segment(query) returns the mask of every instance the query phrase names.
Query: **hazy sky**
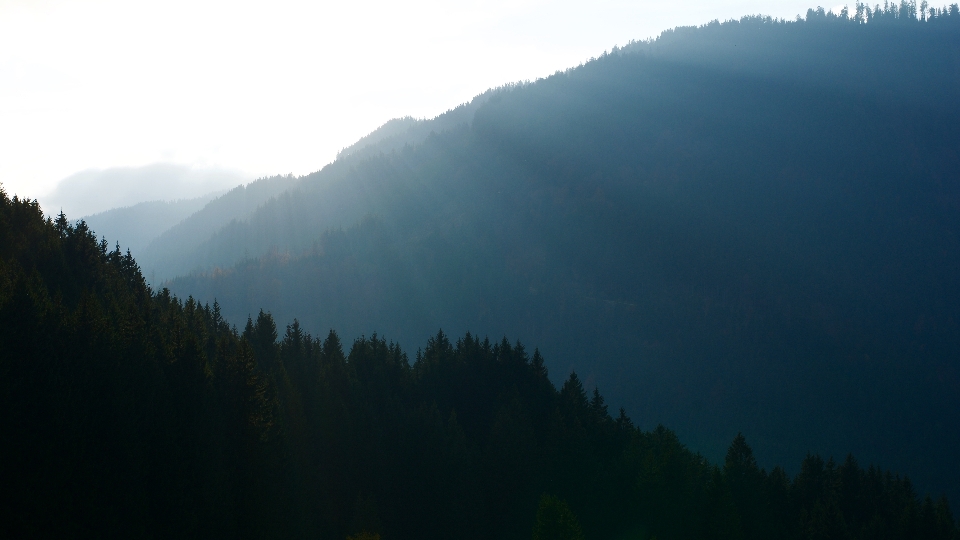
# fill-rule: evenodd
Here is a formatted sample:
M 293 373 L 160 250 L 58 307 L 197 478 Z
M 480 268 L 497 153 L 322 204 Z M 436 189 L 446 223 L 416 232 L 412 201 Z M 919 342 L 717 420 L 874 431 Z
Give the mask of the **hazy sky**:
M 654 36 L 664 29 L 759 13 L 790 19 L 816 5 L 795 0 L 567 1 L 527 0 L 491 1 L 428 1 L 266 2 L 220 1 L 0 0 L 0 180 L 8 192 L 37 198 L 52 190 L 58 181 L 81 170 L 168 162 L 200 167 L 224 167 L 255 176 L 282 173 L 304 174 L 320 169 L 342 149 L 394 116 L 432 117 L 495 85 L 544 76 L 580 63 L 618 44 Z

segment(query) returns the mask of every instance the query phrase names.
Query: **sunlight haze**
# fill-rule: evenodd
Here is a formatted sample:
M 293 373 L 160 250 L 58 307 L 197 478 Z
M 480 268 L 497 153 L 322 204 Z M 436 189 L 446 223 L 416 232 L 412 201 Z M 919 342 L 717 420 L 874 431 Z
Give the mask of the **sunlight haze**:
M 393 117 L 432 117 L 492 87 L 519 80 L 532 80 L 575 65 L 627 41 L 655 36 L 665 29 L 759 13 L 790 19 L 813 5 L 800 1 L 566 2 L 561 1 L 453 2 L 225 2 L 1 1 L 0 8 L 0 181 L 9 193 L 43 199 L 62 179 L 82 171 L 165 163 L 242 172 L 251 178 L 273 174 L 304 174 L 320 169 L 342 149 Z

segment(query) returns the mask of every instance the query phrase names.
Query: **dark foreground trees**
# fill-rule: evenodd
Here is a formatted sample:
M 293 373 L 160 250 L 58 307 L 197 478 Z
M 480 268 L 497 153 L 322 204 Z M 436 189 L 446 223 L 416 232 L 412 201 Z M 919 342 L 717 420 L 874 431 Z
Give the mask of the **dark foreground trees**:
M 760 470 L 743 436 L 736 437 L 721 468 L 690 451 L 664 426 L 648 432 L 636 428 L 622 409 L 614 419 L 601 394 L 571 375 L 559 391 L 549 382 L 542 356 L 508 340 L 493 342 L 467 334 L 453 342 L 440 331 L 411 360 L 400 347 L 377 336 L 358 338 L 346 348 L 332 330 L 323 340 L 311 337 L 296 322 L 279 331 L 271 315 L 261 312 L 238 333 L 213 307 L 148 289 L 133 258 L 109 248 L 81 223 L 44 219 L 37 203 L 0 195 L 0 516 L 3 537 L 124 537 L 527 538 L 556 533 L 571 538 L 958 538 L 947 501 L 918 498 L 909 481 L 872 467 L 863 470 L 851 456 L 841 464 L 810 455 L 792 479 L 782 469 Z

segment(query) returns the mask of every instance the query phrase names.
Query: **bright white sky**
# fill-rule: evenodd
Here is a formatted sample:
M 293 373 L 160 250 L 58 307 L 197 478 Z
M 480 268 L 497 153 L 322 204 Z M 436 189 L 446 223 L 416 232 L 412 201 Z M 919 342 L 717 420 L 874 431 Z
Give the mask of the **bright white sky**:
M 491 87 L 519 80 L 532 80 L 580 63 L 616 45 L 657 35 L 663 29 L 759 13 L 790 19 L 816 5 L 801 0 L 557 1 L 546 0 L 472 1 L 411 0 L 330 2 L 324 1 L 150 0 L 0 0 L 0 181 L 8 193 L 40 198 L 65 177 L 85 169 L 144 165 L 160 162 L 240 170 L 252 177 L 282 173 L 304 174 L 320 169 L 342 149 L 391 118 L 401 116 L 432 117 Z

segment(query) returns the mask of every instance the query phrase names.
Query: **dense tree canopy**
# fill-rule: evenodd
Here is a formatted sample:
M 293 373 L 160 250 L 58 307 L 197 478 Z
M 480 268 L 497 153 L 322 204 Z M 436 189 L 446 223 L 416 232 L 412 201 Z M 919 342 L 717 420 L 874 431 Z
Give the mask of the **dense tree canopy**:
M 280 331 L 271 315 L 261 311 L 240 331 L 224 322 L 219 309 L 148 288 L 132 256 L 110 249 L 82 223 L 45 219 L 36 203 L 0 193 L 0 402 L 3 409 L 0 527 L 6 537 L 93 536 L 97 537 L 354 538 L 605 538 L 630 535 L 646 538 L 959 538 L 947 501 L 919 498 L 908 480 L 871 466 L 864 471 L 851 456 L 841 464 L 808 455 L 795 477 L 759 468 L 745 439 L 737 435 L 721 468 L 688 449 L 664 426 L 647 432 L 636 427 L 622 408 L 614 419 L 598 389 L 590 392 L 573 372 L 558 391 L 548 379 L 543 356 L 507 339 L 496 342 L 466 334 L 454 342 L 440 330 L 410 359 L 401 347 L 379 336 L 359 337 L 346 348 L 333 330 L 323 339 L 311 337 L 296 321 Z

